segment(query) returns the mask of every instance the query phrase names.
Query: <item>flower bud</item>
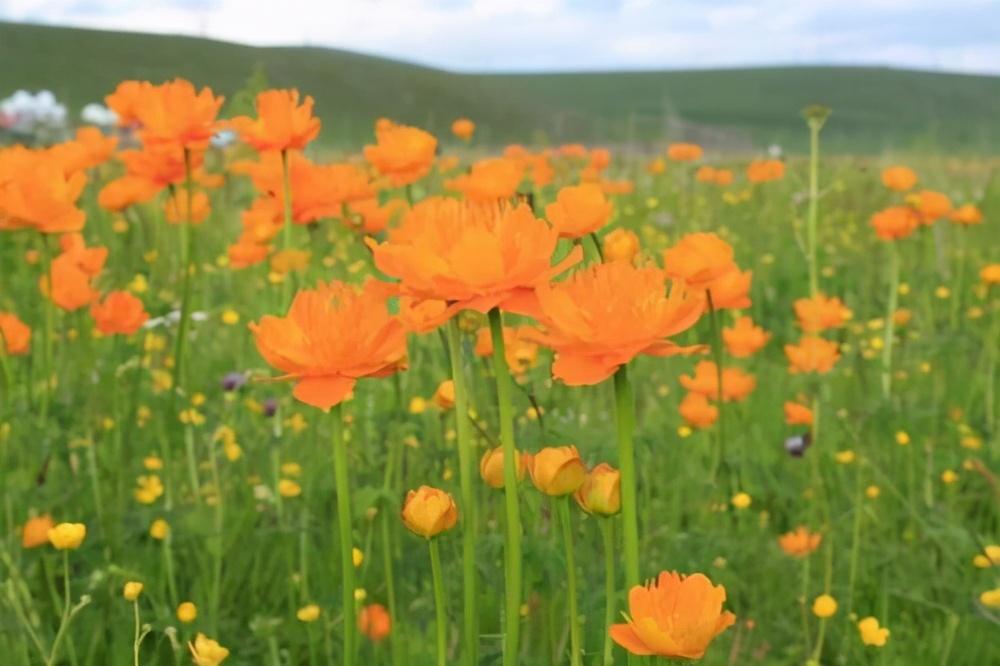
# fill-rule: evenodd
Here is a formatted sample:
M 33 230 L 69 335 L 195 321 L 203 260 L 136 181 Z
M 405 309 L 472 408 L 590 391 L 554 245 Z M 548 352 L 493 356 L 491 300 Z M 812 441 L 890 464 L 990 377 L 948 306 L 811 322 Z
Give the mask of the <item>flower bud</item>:
M 583 483 L 575 494 L 575 498 L 580 507 L 588 513 L 610 516 L 619 512 L 621 507 L 620 486 L 620 472 L 606 463 L 600 463 L 588 473 Z
M 429 539 L 452 527 L 457 523 L 458 515 L 458 509 L 451 495 L 441 490 L 428 486 L 422 486 L 416 490 L 410 490 L 405 500 L 402 512 L 402 519 L 406 527 L 419 536 Z
M 80 547 L 86 535 L 86 525 L 79 523 L 61 523 L 48 530 L 48 540 L 57 550 L 74 550 Z
M 547 447 L 535 454 L 530 470 L 532 480 L 537 489 L 545 494 L 552 496 L 563 496 L 575 492 L 583 483 L 587 475 L 586 468 L 575 446 L 563 446 L 559 447 Z

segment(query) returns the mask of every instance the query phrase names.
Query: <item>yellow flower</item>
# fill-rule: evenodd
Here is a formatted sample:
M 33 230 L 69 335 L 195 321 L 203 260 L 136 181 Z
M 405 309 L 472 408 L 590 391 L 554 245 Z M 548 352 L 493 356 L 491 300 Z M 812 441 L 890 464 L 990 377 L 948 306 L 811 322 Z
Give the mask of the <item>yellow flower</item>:
M 134 496 L 137 502 L 148 505 L 154 503 L 164 492 L 164 486 L 159 476 L 155 475 L 144 475 L 137 478 L 137 487 L 134 492 Z
M 74 550 L 80 547 L 86 536 L 86 525 L 79 523 L 61 523 L 48 530 L 48 541 L 58 550 Z
M 291 498 L 298 497 L 302 492 L 301 487 L 298 483 L 292 480 L 283 478 L 278 481 L 278 491 L 281 496 L 287 498 Z
M 941 477 L 942 482 L 946 484 L 951 484 L 958 480 L 958 475 L 955 471 L 950 469 L 947 469 L 942 472 Z
M 415 396 L 410 400 L 409 407 L 409 413 L 414 414 L 421 414 L 427 409 L 427 402 L 423 397 Z
M 980 594 L 979 600 L 986 607 L 995 609 L 1000 608 L 1000 588 L 993 588 L 995 589 L 985 591 Z
M 234 310 L 230 308 L 225 310 L 221 315 L 221 321 L 226 325 L 232 326 L 240 322 L 240 317 L 239 313 Z
M 853 450 L 842 450 L 834 454 L 835 461 L 841 464 L 850 464 L 854 462 L 856 456 Z
M 360 567 L 363 563 L 364 559 L 364 555 L 362 550 L 356 547 L 352 548 L 352 561 L 355 568 Z
M 895 435 L 895 440 L 898 445 L 903 446 L 909 445 L 911 441 L 909 435 L 904 431 L 898 431 Z
M 870 499 L 877 499 L 881 493 L 879 486 L 873 485 L 869 485 L 865 491 L 866 496 Z
M 692 428 L 686 425 L 678 426 L 677 432 L 678 436 L 682 438 L 686 438 L 690 436 L 693 432 Z
M 732 497 L 731 502 L 734 508 L 740 510 L 748 508 L 752 502 L 751 496 L 745 492 L 740 492 Z
M 207 638 L 203 633 L 198 633 L 195 640 L 188 645 L 191 652 L 196 666 L 219 666 L 229 655 L 229 650 L 222 646 L 217 641 Z
M 836 600 L 831 596 L 827 594 L 823 594 L 816 597 L 812 606 L 812 611 L 818 618 L 828 618 L 834 615 L 837 611 L 838 606 Z
M 206 401 L 206 396 L 202 393 L 199 392 L 192 395 L 191 400 L 192 406 L 197 407 L 204 405 Z
M 319 606 L 315 604 L 309 604 L 297 610 L 296 616 L 299 621 L 306 623 L 310 623 L 316 621 L 319 617 L 321 613 L 321 610 Z
M 1000 565 L 1000 545 L 991 544 L 984 547 L 984 552 L 976 555 L 973 560 L 973 564 L 978 568 L 988 568 L 992 566 Z
M 935 296 L 939 299 L 945 299 L 949 298 L 951 293 L 949 288 L 943 285 L 936 288 L 935 292 Z
M 887 641 L 890 633 L 888 629 L 880 626 L 878 620 L 874 617 L 869 616 L 864 618 L 858 622 L 857 626 L 863 643 L 868 646 L 883 647 Z
M 205 423 L 205 416 L 193 408 L 187 408 L 189 409 L 182 410 L 179 415 L 179 420 L 186 425 L 191 425 L 198 426 Z
M 123 597 L 129 601 L 136 601 L 142 592 L 143 590 L 143 583 L 134 581 L 130 581 L 125 583 L 123 590 Z
M 163 519 L 155 519 L 150 527 L 149 533 L 152 539 L 163 540 L 169 535 L 170 529 L 169 523 Z
M 295 413 L 285 420 L 285 425 L 295 433 L 299 433 L 305 430 L 309 426 L 301 413 Z
M 354 597 L 355 601 L 362 602 L 367 598 L 367 591 L 363 588 L 356 588 L 354 591 Z
M 193 602 L 185 601 L 178 606 L 176 610 L 176 615 L 178 620 L 183 623 L 192 623 L 197 617 L 198 613 L 196 605 Z
M 281 465 L 281 472 L 285 475 L 291 477 L 297 477 L 301 475 L 301 467 L 299 463 L 295 462 L 286 462 Z

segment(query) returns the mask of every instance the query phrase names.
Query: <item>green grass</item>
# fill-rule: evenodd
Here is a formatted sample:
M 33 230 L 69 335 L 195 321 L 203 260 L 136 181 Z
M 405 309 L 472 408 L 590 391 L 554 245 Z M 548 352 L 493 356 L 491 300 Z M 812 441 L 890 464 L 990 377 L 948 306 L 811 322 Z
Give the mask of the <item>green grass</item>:
M 295 86 L 315 97 L 327 142 L 345 146 L 369 138 L 373 121 L 381 115 L 420 125 L 442 135 L 456 116 L 467 115 L 479 123 L 481 142 L 500 143 L 509 141 L 635 143 L 647 146 L 685 137 L 728 150 L 752 152 L 777 142 L 794 151 L 803 148 L 799 110 L 807 104 L 822 103 L 835 109 L 825 136 L 828 149 L 839 152 L 932 151 L 991 153 L 1000 148 L 1000 77 L 849 67 L 797 67 L 691 71 L 505 75 L 457 74 L 390 60 L 323 48 L 257 48 L 202 39 L 0 23 L 0 62 L 16 65 L 0 67 L 0 93 L 48 87 L 75 110 L 107 93 L 123 78 L 142 78 L 158 81 L 181 75 L 231 96 L 242 88 L 259 65 L 272 86 Z

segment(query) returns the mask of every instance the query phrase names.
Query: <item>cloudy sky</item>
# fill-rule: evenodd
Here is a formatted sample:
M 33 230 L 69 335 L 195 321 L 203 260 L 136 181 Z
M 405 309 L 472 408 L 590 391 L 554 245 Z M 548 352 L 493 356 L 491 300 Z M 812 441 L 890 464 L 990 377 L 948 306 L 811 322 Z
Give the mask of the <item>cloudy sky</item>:
M 420 62 L 453 70 L 524 71 L 634 68 L 649 69 L 781 64 L 866 64 L 981 73 L 1000 74 L 1000 0 L 593 0 L 160 0 L 0 0 L 0 20 L 196 35 L 260 45 L 303 45 L 328 46 Z

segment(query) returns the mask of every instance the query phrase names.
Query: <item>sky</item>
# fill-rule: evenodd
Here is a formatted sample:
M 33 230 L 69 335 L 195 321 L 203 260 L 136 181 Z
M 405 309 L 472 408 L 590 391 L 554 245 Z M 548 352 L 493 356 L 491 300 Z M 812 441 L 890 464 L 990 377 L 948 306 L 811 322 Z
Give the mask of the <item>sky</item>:
M 258 45 L 301 45 L 326 46 L 417 62 L 455 71 L 557 71 L 633 69 L 676 69 L 789 64 L 861 64 L 1000 75 L 1000 0 L 635 0 L 160 0 L 0 0 L 0 20 L 136 31 L 185 34 Z

